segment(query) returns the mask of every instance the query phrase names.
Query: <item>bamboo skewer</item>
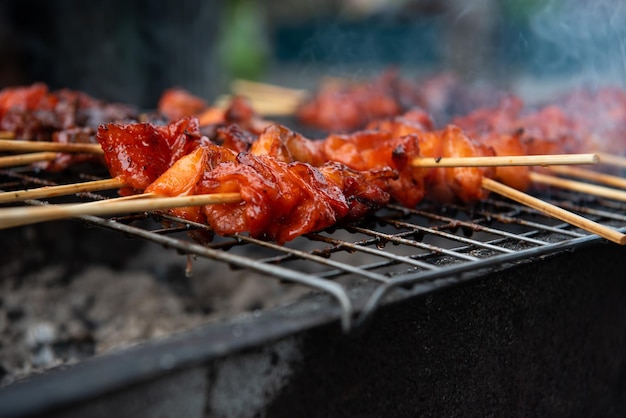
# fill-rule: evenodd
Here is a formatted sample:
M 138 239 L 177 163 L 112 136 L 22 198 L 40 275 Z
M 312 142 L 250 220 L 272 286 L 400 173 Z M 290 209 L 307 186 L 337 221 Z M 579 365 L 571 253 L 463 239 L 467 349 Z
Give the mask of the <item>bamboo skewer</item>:
M 266 83 L 240 79 L 236 79 L 231 84 L 231 90 L 236 94 L 244 95 L 249 94 L 259 96 L 274 97 L 279 96 L 281 99 L 287 97 L 302 100 L 309 96 L 309 91 L 302 89 L 295 89 Z
M 99 216 L 148 211 L 180 207 L 230 203 L 236 203 L 241 201 L 241 195 L 237 193 L 218 193 L 212 194 L 172 197 L 155 197 L 127 199 L 123 201 L 110 202 L 106 201 L 93 202 L 81 204 L 48 205 L 33 207 L 19 207 L 0 209 L 0 230 L 13 227 L 61 219 L 87 215 Z
M 15 133 L 12 131 L 8 131 L 0 130 L 0 138 L 7 139 L 14 139 L 15 137 Z
M 600 159 L 600 163 L 619 167 L 626 168 L 626 157 L 618 156 L 600 152 L 598 153 L 597 153 Z
M 152 192 L 145 193 L 130 195 L 119 197 L 100 200 L 92 201 L 79 204 L 84 207 L 88 207 L 107 205 L 114 205 L 120 203 L 118 202 L 134 201 L 142 199 L 147 199 L 157 197 L 165 197 Z
M 602 173 L 586 169 L 576 167 L 560 166 L 552 166 L 549 170 L 555 173 L 568 176 L 575 177 L 620 188 L 626 188 L 626 178 Z
M 83 203 L 83 205 L 90 205 L 88 206 L 97 205 L 108 205 L 126 201 L 144 199 L 159 197 L 164 197 L 152 192 L 147 192 L 149 193 L 144 193 L 125 196 L 96 201 L 89 202 L 87 203 Z
M 559 154 L 555 155 L 534 155 L 512 156 L 460 157 L 430 158 L 418 157 L 410 163 L 415 167 L 422 167 L 426 168 L 439 167 L 483 167 L 506 166 L 528 166 L 567 165 L 596 164 L 599 160 L 597 154 Z
M 254 111 L 261 116 L 289 116 L 294 114 L 300 106 L 301 102 L 300 100 L 288 98 L 277 100 L 273 98 L 266 97 L 252 96 L 247 95 L 246 97 L 249 101 Z M 217 107 L 223 109 L 227 108 L 233 97 L 229 95 L 224 95 L 217 98 L 214 104 Z
M 482 182 L 482 186 L 486 189 L 551 216 L 592 233 L 596 234 L 611 241 L 622 245 L 626 245 L 626 235 L 606 226 L 600 224 L 537 198 L 488 178 L 483 178 Z
M 0 203 L 12 203 L 22 201 L 29 199 L 38 199 L 55 197 L 79 193 L 98 191 L 123 187 L 126 184 L 120 179 L 116 178 L 108 179 L 69 184 L 54 186 L 46 186 L 32 189 L 12 191 L 0 193 Z
M 33 141 L 0 139 L 0 151 L 22 151 L 26 152 L 31 151 L 48 151 L 78 153 L 87 153 L 104 154 L 100 144 L 80 143 L 65 143 L 42 141 Z
M 289 116 L 294 114 L 301 105 L 309 96 L 309 92 L 302 89 L 294 89 L 265 83 L 239 79 L 231 82 L 231 90 L 233 94 L 243 96 L 249 99 L 254 110 L 261 115 L 266 116 Z M 221 97 L 217 102 L 218 107 L 219 106 L 231 100 L 229 96 Z
M 0 157 L 0 167 L 12 167 L 16 166 L 27 165 L 36 162 L 53 160 L 57 157 L 57 153 L 53 152 L 35 152 L 33 153 L 23 154 L 10 156 Z
M 565 179 L 540 173 L 534 172 L 530 173 L 530 177 L 533 182 L 552 186 L 574 191 L 621 201 L 626 201 L 626 191 L 618 190 L 610 188 L 591 184 L 572 180 Z

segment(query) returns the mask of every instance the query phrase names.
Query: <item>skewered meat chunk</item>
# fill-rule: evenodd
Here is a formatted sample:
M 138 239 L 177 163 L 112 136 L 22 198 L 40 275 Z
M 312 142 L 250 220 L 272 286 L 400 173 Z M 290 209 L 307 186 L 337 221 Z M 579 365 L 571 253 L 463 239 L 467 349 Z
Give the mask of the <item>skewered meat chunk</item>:
M 477 82 L 469 83 L 454 73 L 444 72 L 414 79 L 412 88 L 414 101 L 410 102 L 413 106 L 419 106 L 429 113 L 438 125 L 442 126 L 449 123 L 454 123 L 453 119 L 460 115 L 464 115 L 478 108 L 494 107 L 506 97 L 508 93 L 495 86 Z
M 524 149 L 524 154 L 555 154 L 585 152 L 611 152 L 620 154 L 624 152 L 624 139 L 626 132 L 626 93 L 619 89 L 606 87 L 595 91 L 580 89 L 573 91 L 552 103 L 532 108 L 526 108 L 520 98 L 510 97 L 502 101 L 497 107 L 478 109 L 463 117 L 456 118 L 453 122 L 465 130 L 472 136 L 480 140 L 484 136 L 488 137 L 493 134 L 504 135 L 519 135 Z
M 153 193 L 164 196 L 187 196 L 195 194 L 197 185 L 208 166 L 218 160 L 234 159 L 235 155 L 229 151 L 222 148 L 213 153 L 208 152 L 205 147 L 198 147 L 189 154 L 181 158 L 145 189 L 145 193 Z M 200 224 L 207 224 L 207 219 L 201 206 L 190 206 L 167 209 L 167 214 Z M 213 232 L 203 229 L 189 231 L 189 235 L 199 243 L 210 243 L 213 238 Z M 170 221 L 164 220 L 163 223 L 167 225 Z M 212 158 L 212 162 L 208 160 L 210 155 Z
M 283 243 L 303 234 L 321 230 L 341 221 L 354 221 L 378 209 L 389 202 L 389 194 L 375 184 L 379 181 L 397 175 L 389 169 L 362 173 L 347 168 L 337 163 L 329 163 L 317 168 L 302 162 L 283 162 L 269 155 L 255 155 L 243 152 L 236 154 L 232 151 L 218 145 L 208 144 L 199 147 L 179 160 L 147 187 L 146 191 L 168 196 L 235 192 L 241 195 L 242 203 L 218 204 L 196 207 L 170 209 L 169 213 L 191 221 L 209 224 L 216 233 L 223 235 L 248 232 L 251 236 Z M 193 237 L 206 242 L 207 234 L 200 234 Z
M 511 134 L 523 128 L 520 124 L 520 120 L 524 109 L 524 103 L 519 97 L 513 96 L 509 96 L 500 101 L 496 106 L 479 108 L 475 109 L 469 113 L 455 118 L 452 123 L 459 126 L 471 136 L 479 139 L 484 134 L 494 132 L 498 134 Z
M 326 179 L 340 188 L 347 200 L 350 210 L 344 219 L 355 220 L 377 210 L 389 201 L 388 182 L 398 178 L 397 171 L 387 167 L 371 170 L 354 170 L 343 164 L 326 159 L 322 147 L 325 142 L 316 140 L 309 140 L 281 125 L 276 124 L 268 127 L 250 149 L 250 153 L 254 155 L 267 155 L 287 163 L 295 161 L 305 162 L 317 167 L 322 173 Z
M 493 177 L 493 168 L 467 167 L 456 167 L 454 168 L 437 168 L 431 174 L 427 183 L 429 197 L 440 202 L 453 202 L 458 199 L 467 203 L 484 199 L 489 194 L 482 186 L 482 179 L 486 176 Z M 439 134 L 441 142 L 441 158 L 454 157 L 464 157 L 491 156 L 495 155 L 493 148 L 472 140 L 457 126 L 449 125 Z
M 61 172 L 75 165 L 83 163 L 88 164 L 97 163 L 99 167 L 104 165 L 103 156 L 91 153 L 57 153 L 56 158 L 48 161 L 41 161 L 34 164 L 39 168 L 51 172 Z M 89 128 L 74 127 L 53 133 L 53 141 L 60 143 L 93 143 L 94 139 L 93 130 Z
M 344 196 L 338 187 L 328 182 L 320 172 L 311 166 L 302 162 L 285 163 L 268 156 L 255 156 L 245 153 L 240 153 L 235 162 L 225 162 L 206 172 L 197 189 L 198 193 L 213 193 L 236 192 L 240 193 L 245 203 L 210 205 L 204 207 L 208 222 L 217 233 L 227 235 L 247 230 L 254 237 L 269 239 L 282 243 L 309 232 L 321 230 L 334 224 L 349 212 L 349 207 Z
M 279 124 L 272 124 L 265 129 L 249 149 L 251 153 L 257 155 L 270 155 L 284 162 L 298 161 L 305 162 L 315 166 L 319 166 L 323 164 L 328 160 L 323 151 L 323 141 L 311 140 Z
M 11 87 L 5 88 L 0 91 L 0 121 L 4 118 L 7 112 L 12 110 L 18 112 L 33 111 L 38 109 L 45 110 L 50 109 L 55 105 L 48 93 L 48 89 L 46 85 L 42 83 L 36 83 L 30 86 Z
M 337 132 L 344 132 L 364 127 L 367 122 L 374 119 L 396 115 L 402 112 L 402 108 L 399 102 L 397 85 L 398 77 L 396 71 L 388 71 L 377 78 L 367 83 L 357 83 L 350 85 L 339 83 L 328 83 L 322 86 L 315 96 L 309 101 L 302 105 L 298 112 L 297 116 L 300 122 L 306 125 L 315 126 L 328 131 Z
M 240 96 L 232 97 L 226 108 L 210 107 L 201 113 L 197 115 L 201 127 L 203 132 L 212 139 L 219 141 L 220 130 L 234 125 L 240 130 L 254 136 L 258 136 L 271 123 L 261 118 L 253 109 L 248 99 Z
M 392 197 L 407 207 L 413 207 L 423 199 L 425 192 L 424 178 L 428 171 L 411 166 L 412 159 L 420 156 L 419 151 L 419 143 L 417 135 L 409 135 L 401 137 L 394 137 L 391 133 L 384 131 L 371 131 L 361 131 L 348 135 L 331 135 L 323 141 L 322 149 L 327 160 L 339 162 L 354 170 L 363 171 L 381 169 L 392 169 L 398 172 L 398 179 L 388 179 L 386 188 Z
M 186 156 L 182 157 L 145 189 L 145 193 L 154 193 L 165 196 L 186 196 L 194 194 L 196 186 L 199 181 L 208 162 L 208 154 L 205 149 L 200 147 L 196 149 Z M 192 206 L 188 207 L 175 208 L 167 210 L 173 215 L 195 222 L 202 223 L 206 223 L 206 218 L 200 206 Z
M 198 115 L 208 107 L 206 101 L 192 94 L 186 90 L 181 88 L 170 88 L 163 92 L 159 100 L 157 107 L 158 111 L 167 117 L 171 120 L 177 120 L 184 117 Z
M 14 132 L 16 139 L 44 140 L 65 143 L 95 143 L 94 134 L 97 126 L 102 123 L 125 119 L 136 114 L 133 108 L 125 105 L 106 103 L 95 99 L 82 92 L 65 89 L 50 93 L 44 83 L 36 83 L 30 86 L 7 88 L 0 91 L 0 129 Z M 37 163 L 37 167 L 50 171 L 61 171 L 74 164 L 93 161 L 100 161 L 101 157 L 88 154 L 64 154 L 60 153 L 55 160 Z
M 429 115 L 420 109 L 412 109 L 405 113 L 391 118 L 374 121 L 368 124 L 368 129 L 371 129 L 390 133 L 392 137 L 400 137 L 410 135 L 416 135 L 418 140 L 419 148 L 419 156 L 425 157 L 438 158 L 442 156 L 442 143 L 439 132 L 435 130 L 433 122 Z M 427 178 L 429 174 L 423 174 Z
M 13 132 L 17 139 L 50 140 L 52 132 L 63 129 L 62 117 L 54 113 L 57 102 L 57 98 L 49 94 L 47 86 L 42 83 L 36 83 L 30 86 L 7 88 L 0 91 L 0 129 Z
M 299 160 L 318 166 L 327 161 L 334 161 L 360 172 L 383 170 L 395 172 L 396 176 L 387 175 L 374 179 L 377 186 L 389 192 L 392 198 L 409 208 L 415 206 L 429 193 L 435 198 L 449 202 L 454 201 L 471 202 L 485 197 L 486 193 L 481 185 L 482 176 L 493 175 L 494 170 L 471 167 L 427 169 L 415 167 L 411 163 L 417 157 L 474 157 L 495 155 L 491 146 L 478 143 L 467 136 L 457 127 L 452 125 L 441 131 L 425 130 L 430 120 L 420 111 L 412 111 L 405 115 L 371 124 L 374 129 L 354 132 L 346 135 L 331 134 L 325 140 L 309 140 L 279 125 L 269 126 L 250 149 L 250 153 L 271 155 L 285 162 Z M 454 185 L 447 185 L 445 181 L 454 181 Z M 515 175 L 509 171 L 508 176 Z
M 490 107 L 496 105 L 506 94 L 492 86 L 476 84 L 468 84 L 459 77 L 451 73 L 442 73 L 417 79 L 410 79 L 400 76 L 399 72 L 391 68 L 375 78 L 352 82 L 329 82 L 322 84 L 314 96 L 302 105 L 297 114 L 300 123 L 331 132 L 347 132 L 365 127 L 367 123 L 373 120 L 399 115 L 409 109 L 417 107 L 424 109 L 440 125 L 449 123 L 454 116 L 464 114 L 478 107 Z
M 385 187 L 386 182 L 397 178 L 397 173 L 393 170 L 386 168 L 378 170 L 359 171 L 353 170 L 339 163 L 332 162 L 328 162 L 323 165 L 318 167 L 323 176 L 330 182 L 334 184 L 341 189 L 345 197 L 349 207 L 349 211 L 342 219 L 343 222 L 349 222 L 362 219 L 366 216 L 377 211 L 389 202 L 390 196 Z
M 254 135 L 235 124 L 230 124 L 232 125 L 218 127 L 214 137 L 214 141 L 226 148 L 236 152 L 247 152 L 251 146 L 257 139 Z
M 52 140 L 55 132 L 77 127 L 90 128 L 94 131 L 102 123 L 137 118 L 137 112 L 133 107 L 121 104 L 109 103 L 95 99 L 84 93 L 67 89 L 63 89 L 55 92 L 49 92 L 48 87 L 42 83 L 36 83 L 30 86 L 7 88 L 0 91 L 0 129 L 13 132 L 18 139 L 42 140 Z
M 434 123 L 430 115 L 421 109 L 417 108 L 413 108 L 402 114 L 391 118 L 378 119 L 370 122 L 366 127 L 366 129 L 385 131 L 391 132 L 393 136 L 401 136 L 428 131 L 433 131 L 435 128 Z
M 526 155 L 526 148 L 522 142 L 522 136 L 523 132 L 520 130 L 512 134 L 503 134 L 499 135 L 495 134 L 486 135 L 481 138 L 481 142 L 485 145 L 492 147 L 496 155 L 505 156 L 513 156 Z M 493 178 L 509 186 L 521 191 L 528 190 L 531 185 L 530 172 L 532 167 L 526 166 L 500 166 L 495 168 Z
M 268 156 L 256 156 L 246 153 L 235 154 L 214 144 L 197 149 L 180 160 L 161 176 L 146 190 L 168 195 L 238 192 L 242 198 L 242 203 L 208 205 L 202 208 L 202 214 L 193 210 L 184 209 L 176 214 L 201 222 L 204 214 L 209 225 L 220 235 L 230 235 L 247 231 L 254 237 L 273 240 L 283 243 L 305 233 L 321 230 L 335 223 L 349 212 L 349 206 L 339 187 L 327 181 L 320 171 L 309 165 L 301 162 L 285 163 Z
M 125 189 L 123 195 L 133 191 L 143 191 L 163 173 L 183 156 L 188 154 L 201 144 L 210 142 L 200 133 L 197 118 L 184 118 L 165 126 L 157 126 L 147 123 L 122 125 L 113 123 L 100 126 L 97 134 L 97 138 L 103 148 L 105 161 L 112 176 L 122 178 L 131 190 Z

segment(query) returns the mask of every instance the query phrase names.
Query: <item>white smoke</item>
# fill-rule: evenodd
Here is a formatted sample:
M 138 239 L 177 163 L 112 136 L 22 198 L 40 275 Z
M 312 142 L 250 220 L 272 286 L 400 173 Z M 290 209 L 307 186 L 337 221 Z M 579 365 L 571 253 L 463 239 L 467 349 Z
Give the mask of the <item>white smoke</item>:
M 575 74 L 584 82 L 594 84 L 611 82 L 626 85 L 626 3 L 621 0 L 547 0 L 536 12 L 530 22 L 531 29 L 540 42 L 544 44 L 544 48 L 537 52 L 540 56 L 540 60 L 547 70 L 563 71 Z

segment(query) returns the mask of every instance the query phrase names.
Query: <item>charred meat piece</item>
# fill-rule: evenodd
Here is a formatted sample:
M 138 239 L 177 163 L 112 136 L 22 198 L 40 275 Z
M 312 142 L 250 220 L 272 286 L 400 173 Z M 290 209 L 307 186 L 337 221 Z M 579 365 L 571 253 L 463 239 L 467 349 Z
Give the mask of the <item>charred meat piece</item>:
M 385 185 L 379 185 L 389 192 L 393 199 L 408 207 L 413 207 L 422 200 L 425 194 L 425 187 L 424 180 L 429 170 L 413 167 L 410 161 L 420 156 L 419 148 L 419 141 L 417 135 L 408 135 L 400 137 L 395 137 L 388 131 L 371 131 L 361 131 L 348 135 L 331 135 L 323 142 L 323 150 L 326 160 L 339 162 L 354 170 L 361 171 L 388 169 L 395 170 L 398 174 L 397 179 L 387 179 Z
M 0 129 L 13 132 L 18 139 L 41 140 L 53 140 L 54 133 L 68 129 L 77 128 L 91 128 L 93 134 L 100 124 L 116 121 L 137 120 L 138 112 L 131 106 L 122 104 L 110 103 L 95 99 L 84 93 L 66 89 L 50 93 L 46 84 L 36 83 L 30 86 L 6 88 L 0 91 Z
M 131 124 L 118 124 L 114 123 L 103 125 L 98 129 L 97 138 L 103 149 L 105 161 L 112 176 L 121 178 L 130 187 L 124 190 L 124 194 L 143 191 L 179 159 L 188 154 L 202 144 L 210 143 L 200 132 L 197 119 L 193 118 L 184 118 L 165 126 L 157 126 L 149 123 Z

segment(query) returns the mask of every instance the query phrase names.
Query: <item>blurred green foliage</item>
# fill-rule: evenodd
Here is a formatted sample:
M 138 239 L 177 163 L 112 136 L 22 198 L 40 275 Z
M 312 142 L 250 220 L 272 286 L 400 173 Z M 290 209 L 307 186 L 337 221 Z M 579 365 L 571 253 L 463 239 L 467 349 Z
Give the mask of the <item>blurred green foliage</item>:
M 262 6 L 262 2 L 258 2 L 254 0 L 237 0 L 228 2 L 221 24 L 220 37 L 218 47 L 218 54 L 221 66 L 229 78 L 260 79 L 265 72 L 269 59 L 269 49 Z

